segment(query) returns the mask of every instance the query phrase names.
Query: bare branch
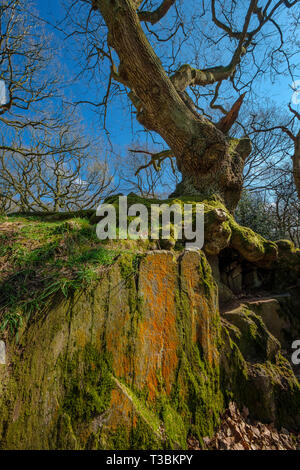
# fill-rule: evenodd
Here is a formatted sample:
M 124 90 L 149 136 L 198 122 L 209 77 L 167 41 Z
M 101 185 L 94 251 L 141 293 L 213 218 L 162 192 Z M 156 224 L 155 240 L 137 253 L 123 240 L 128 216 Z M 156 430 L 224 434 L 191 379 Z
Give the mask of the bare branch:
M 170 150 L 166 150 L 156 153 L 149 152 L 145 150 L 128 149 L 132 153 L 137 153 L 144 154 L 152 156 L 151 157 L 150 161 L 146 164 L 141 166 L 136 170 L 135 175 L 136 176 L 138 175 L 140 171 L 149 167 L 152 165 L 156 171 L 160 171 L 161 169 L 161 164 L 164 160 L 168 158 L 170 159 L 174 157 L 173 152 Z
M 174 4 L 176 0 L 163 0 L 161 4 L 156 10 L 152 12 L 148 11 L 139 11 L 138 14 L 140 21 L 146 22 L 150 22 L 153 25 L 160 21 L 167 13 L 169 10 Z
M 218 128 L 223 132 L 227 134 L 235 122 L 238 117 L 238 115 L 246 93 L 243 93 L 237 100 L 233 105 L 231 109 L 227 114 L 227 115 L 222 118 L 217 125 Z

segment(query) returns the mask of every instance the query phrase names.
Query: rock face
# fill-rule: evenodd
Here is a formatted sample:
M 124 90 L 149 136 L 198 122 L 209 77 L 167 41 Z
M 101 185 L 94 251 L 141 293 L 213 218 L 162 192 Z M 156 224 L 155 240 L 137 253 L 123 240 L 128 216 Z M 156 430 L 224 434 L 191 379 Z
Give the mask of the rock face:
M 160 251 L 144 255 L 138 265 L 134 255 L 123 255 L 91 290 L 79 292 L 69 299 L 57 297 L 24 328 L 18 343 L 12 342 L 8 348 L 7 366 L 1 366 L 0 436 L 2 449 L 47 449 L 180 448 L 186 448 L 186 435 L 190 432 L 200 436 L 212 433 L 224 406 L 219 381 L 220 318 L 218 311 L 216 290 L 208 263 L 202 253 L 190 251 L 175 259 L 172 253 Z
M 221 363 L 221 374 L 223 378 L 223 385 L 228 397 L 234 397 L 241 408 L 245 406 L 249 409 L 251 418 L 267 423 L 274 423 L 279 427 L 283 425 L 297 431 L 300 425 L 300 392 L 299 383 L 287 359 L 283 357 L 279 340 L 273 336 L 264 323 L 261 315 L 257 314 L 247 306 L 242 304 L 237 308 L 223 313 L 223 330 L 224 346 Z M 280 331 L 277 323 L 273 330 Z
M 142 245 L 131 245 L 122 254 L 114 255 L 86 288 L 77 282 L 72 291 L 56 293 L 25 321 L 16 337 L 5 336 L 5 348 L 0 346 L 0 449 L 185 449 L 193 438 L 203 447 L 205 438 L 213 436 L 223 411 L 232 400 L 241 408 L 247 407 L 250 418 L 292 430 L 300 430 L 300 385 L 287 358 L 292 340 L 300 338 L 300 298 L 299 293 L 300 251 L 284 240 L 274 244 L 236 224 L 231 216 L 215 201 L 205 205 L 206 234 L 203 251 L 184 250 L 182 242 L 172 246 L 173 251 L 156 250 L 144 251 L 156 246 L 151 241 L 143 251 Z M 94 230 L 93 226 L 78 228 L 82 222 L 55 228 L 71 236 L 63 236 L 55 248 L 60 251 L 78 238 L 82 230 Z M 283 287 L 285 295 L 270 296 L 264 299 L 240 299 L 246 287 L 250 291 L 272 286 L 278 294 Z M 219 311 L 219 295 L 222 301 L 222 315 Z
M 288 293 L 277 298 L 270 298 L 254 300 L 247 302 L 246 305 L 255 313 L 260 316 L 266 326 L 272 335 L 274 335 L 280 342 L 281 346 L 285 349 L 289 346 L 288 336 L 292 328 L 291 322 L 287 315 L 283 315 L 282 303 L 279 302 L 283 301 L 289 298 Z

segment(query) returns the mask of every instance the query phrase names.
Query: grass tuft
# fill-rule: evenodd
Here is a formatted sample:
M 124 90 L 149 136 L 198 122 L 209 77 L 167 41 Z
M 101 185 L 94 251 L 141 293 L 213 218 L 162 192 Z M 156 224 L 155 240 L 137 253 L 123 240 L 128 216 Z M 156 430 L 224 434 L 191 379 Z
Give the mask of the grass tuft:
M 0 331 L 3 335 L 16 333 L 22 325 L 24 319 L 28 319 L 34 312 L 42 310 L 51 296 L 59 292 L 66 296 L 72 291 L 89 285 L 101 277 L 105 268 L 110 266 L 119 254 L 117 250 L 108 249 L 96 236 L 95 226 L 91 225 L 87 219 L 79 218 L 57 221 L 46 221 L 37 216 L 0 217 Z

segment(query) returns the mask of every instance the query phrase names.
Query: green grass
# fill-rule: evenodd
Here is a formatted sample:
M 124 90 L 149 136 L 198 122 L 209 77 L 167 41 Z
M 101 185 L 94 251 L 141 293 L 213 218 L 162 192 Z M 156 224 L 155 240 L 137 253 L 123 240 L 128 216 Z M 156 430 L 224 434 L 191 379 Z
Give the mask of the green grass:
M 60 291 L 65 297 L 73 290 L 87 286 L 99 279 L 105 268 L 111 265 L 119 254 L 117 250 L 108 249 L 96 236 L 95 226 L 89 224 L 87 219 L 76 218 L 66 221 L 47 222 L 40 217 L 31 216 L 27 217 L 15 217 L 0 217 L 0 332 L 5 333 L 15 334 L 18 330 L 25 318 L 30 317 L 35 311 L 39 311 L 44 307 L 51 296 Z

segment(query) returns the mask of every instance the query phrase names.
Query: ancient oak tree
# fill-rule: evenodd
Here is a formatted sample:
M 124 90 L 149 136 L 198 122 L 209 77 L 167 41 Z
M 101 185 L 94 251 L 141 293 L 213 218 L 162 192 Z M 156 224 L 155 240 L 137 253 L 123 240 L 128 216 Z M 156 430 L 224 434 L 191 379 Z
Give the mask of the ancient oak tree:
M 230 211 L 234 210 L 240 198 L 243 181 L 242 175 L 245 161 L 251 151 L 251 144 L 249 138 L 233 138 L 230 134 L 230 130 L 237 118 L 244 96 L 238 84 L 242 83 L 243 63 L 247 57 L 247 67 L 254 67 L 255 60 L 255 49 L 265 28 L 266 36 L 274 33 L 278 35 L 281 49 L 284 41 L 280 22 L 280 18 L 285 18 L 286 12 L 299 9 L 299 1 L 263 1 L 255 0 L 239 2 L 229 1 L 193 2 L 189 4 L 181 0 L 163 0 L 159 2 L 134 0 L 79 0 L 91 7 L 89 15 L 99 14 L 99 21 L 104 21 L 106 40 L 106 52 L 98 46 L 98 52 L 109 59 L 111 63 L 111 80 L 125 86 L 129 97 L 135 108 L 138 122 L 148 130 L 158 133 L 168 146 L 170 151 L 176 159 L 177 166 L 182 176 L 182 180 L 177 186 L 174 195 L 199 195 L 206 197 L 217 195 L 223 200 Z M 155 46 L 159 45 L 160 37 L 156 34 L 156 41 L 151 41 L 152 36 L 146 33 L 155 25 L 165 23 L 173 9 L 180 18 L 179 6 L 193 15 L 192 8 L 209 10 L 211 25 L 218 29 L 220 38 L 227 37 L 233 46 L 229 61 L 218 63 L 214 66 L 198 68 L 188 64 L 180 65 L 172 74 L 164 67 Z M 215 92 L 217 96 L 223 81 L 230 83 L 239 96 L 231 108 L 217 124 L 195 108 L 189 92 L 198 88 L 200 95 L 207 86 L 216 85 Z M 176 30 L 170 33 L 170 42 L 183 25 L 179 20 Z M 270 44 L 269 56 L 274 52 Z

